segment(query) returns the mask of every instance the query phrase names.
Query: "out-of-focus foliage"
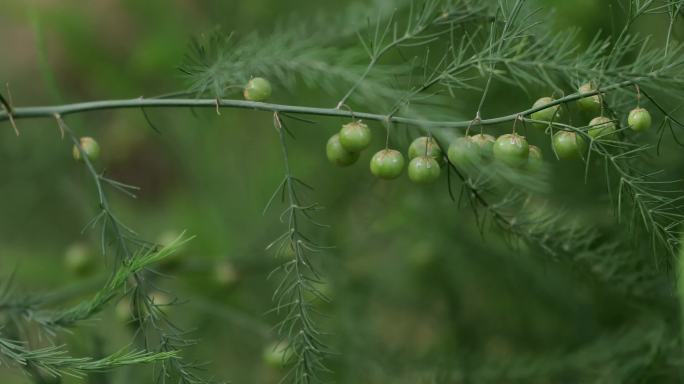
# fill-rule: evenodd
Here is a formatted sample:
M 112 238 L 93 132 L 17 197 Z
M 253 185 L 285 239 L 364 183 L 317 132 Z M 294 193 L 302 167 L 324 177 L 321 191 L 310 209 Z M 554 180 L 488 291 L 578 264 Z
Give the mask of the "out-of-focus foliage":
M 404 179 L 391 183 L 374 180 L 365 167 L 372 154 L 364 153 L 357 168 L 336 169 L 325 161 L 325 142 L 346 120 L 316 117 L 318 124 L 291 123 L 296 140 L 289 142 L 291 164 L 297 176 L 314 186 L 313 199 L 327 208 L 316 218 L 332 226 L 315 240 L 336 246 L 317 257 L 327 282 L 318 288 L 331 302 L 318 301 L 315 308 L 329 316 L 320 321 L 333 354 L 327 363 L 338 383 L 679 382 L 682 360 L 678 304 L 671 266 L 662 264 L 663 254 L 652 255 L 648 233 L 635 238 L 627 236 L 629 220 L 617 223 L 600 168 L 587 176 L 582 164 L 550 161 L 548 186 L 527 185 L 546 194 L 548 202 L 522 201 L 514 195 L 500 208 L 509 213 L 527 209 L 569 242 L 559 242 L 523 222 L 507 223 L 523 237 L 540 237 L 537 248 L 508 237 L 490 218 L 485 221 L 466 206 L 467 195 L 454 205 L 443 182 L 431 187 L 414 186 Z M 167 315 L 200 341 L 182 353 L 187 361 L 207 362 L 208 375 L 238 383 L 277 383 L 287 370 L 264 358 L 279 338 L 272 328 L 281 320 L 271 309 L 278 280 L 265 278 L 289 256 L 263 250 L 282 230 L 277 210 L 261 212 L 284 175 L 279 141 L 270 115 L 251 111 L 170 109 L 145 111 L 160 133 L 153 131 L 139 110 L 90 113 L 69 118 L 74 132 L 95 137 L 102 147 L 102 166 L 110 177 L 141 187 L 137 200 L 111 193 L 111 204 L 123 222 L 139 231 L 141 237 L 165 244 L 184 231 L 196 237 L 160 266 L 163 275 L 153 280 L 161 302 L 167 290 L 178 296 L 179 306 L 168 306 Z M 375 16 L 350 12 L 345 1 L 288 0 L 212 1 L 119 0 L 93 1 L 5 0 L 0 13 L 0 82 L 9 82 L 15 105 L 40 105 L 72 101 L 149 96 L 186 88 L 189 77 L 177 68 L 203 64 L 187 60 L 193 35 L 201 41 L 213 30 L 235 31 L 230 43 L 255 57 L 283 58 L 279 65 L 253 68 L 274 79 L 274 103 L 332 107 L 365 67 L 358 57 L 336 56 L 335 39 L 343 36 L 349 44 L 359 44 L 354 31 L 375 22 Z M 55 122 L 22 120 L 17 138 L 8 124 L 0 124 L 0 280 L 12 278 L 15 291 L 42 294 L 67 288 L 72 301 L 54 300 L 53 308 L 67 308 L 95 293 L 114 260 L 100 256 L 98 232 L 81 231 L 99 208 L 95 190 L 82 165 L 72 162 L 70 141 L 61 139 Z M 589 47 L 597 33 L 616 38 L 623 25 L 619 0 L 538 0 L 555 29 L 581 28 L 569 43 Z M 75 356 L 106 356 L 138 343 L 130 325 L 131 302 L 121 301 L 98 316 L 89 326 L 55 336 Z M 526 78 L 493 84 L 485 107 L 488 118 L 527 109 L 539 97 L 556 91 Z M 307 68 L 297 64 L 298 51 L 284 49 L 297 39 L 267 39 L 301 20 L 301 33 L 314 34 L 319 23 L 339 25 L 339 35 L 320 35 L 319 60 L 340 66 Z M 674 180 L 684 177 L 682 150 L 669 138 L 638 161 Z M 89 374 L 91 383 L 143 383 L 152 380 L 150 367 L 138 366 L 106 374 Z M 64 263 L 64 255 L 75 243 L 83 244 L 97 266 L 88 278 L 74 273 Z M 664 46 L 668 19 L 660 13 L 643 17 L 631 32 L 653 35 L 652 48 Z M 393 92 L 386 80 L 396 74 L 381 65 L 360 101 L 366 105 Z M 449 111 L 472 119 L 482 91 L 466 89 Z M 195 82 L 192 91 L 211 94 L 256 74 L 229 72 L 222 84 Z M 0 382 L 10 384 L 32 382 L 21 373 L 2 364 Z M 37 349 L 46 343 L 37 330 L 1 329 L 4 336 L 21 331 L 36 336 L 29 347 Z M 552 154 L 541 133 L 529 130 L 530 141 L 541 142 L 545 153 Z M 414 131 L 392 138 L 403 151 Z M 655 129 L 639 138 L 655 146 L 659 140 Z M 681 23 L 674 25 L 672 41 L 679 41 L 684 33 Z M 389 1 L 377 1 L 377 9 L 387 16 Z M 373 148 L 384 145 L 384 135 L 376 133 Z M 406 65 L 396 52 L 386 62 Z M 676 109 L 680 101 L 666 99 L 666 109 Z M 489 131 L 507 134 L 511 127 L 502 125 Z M 638 255 L 624 264 L 626 250 Z M 527 83 L 524 91 L 515 86 L 516 80 Z M 375 132 L 383 132 L 381 124 L 372 124 Z M 20 351 L 24 346 L 0 346 Z

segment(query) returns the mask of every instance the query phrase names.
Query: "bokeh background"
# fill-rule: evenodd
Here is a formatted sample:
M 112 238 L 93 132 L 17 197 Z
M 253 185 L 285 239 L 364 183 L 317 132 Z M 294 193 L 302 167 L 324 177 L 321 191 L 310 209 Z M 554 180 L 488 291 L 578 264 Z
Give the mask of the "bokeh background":
M 412 185 L 404 178 L 388 184 L 373 179 L 365 166 L 371 155 L 366 153 L 357 167 L 337 169 L 325 160 L 324 143 L 343 121 L 320 117 L 319 124 L 294 126 L 297 139 L 291 146 L 294 173 L 315 187 L 312 198 L 327 208 L 318 218 L 332 226 L 316 236 L 336 248 L 320 256 L 332 303 L 319 305 L 330 317 L 323 321 L 332 349 L 339 353 L 330 362 L 337 383 L 426 383 L 441 372 L 449 372 L 454 382 L 467 382 L 468 369 L 518 356 L 560 353 L 588 343 L 621 326 L 633 317 L 633 308 L 568 268 L 523 249 L 510 249 L 496 233 L 480 236 L 471 211 L 452 204 L 443 182 L 429 188 Z M 147 112 L 162 134 L 150 129 L 139 110 L 93 112 L 67 118 L 78 134 L 94 136 L 102 146 L 101 165 L 111 177 L 143 188 L 136 200 L 110 192 L 115 212 L 144 238 L 162 243 L 184 231 L 197 237 L 181 250 L 178 263 L 169 267 L 169 278 L 159 280 L 160 289 L 174 292 L 184 304 L 170 309 L 172 317 L 201 341 L 185 353 L 188 359 L 209 362 L 205 369 L 213 375 L 237 383 L 277 383 L 284 371 L 263 361 L 264 348 L 277 339 L 272 330 L 279 317 L 267 313 L 276 281 L 265 278 L 280 262 L 264 247 L 285 229 L 278 219 L 279 207 L 264 215 L 261 211 L 283 176 L 283 164 L 270 113 L 225 109 L 219 117 L 212 110 L 158 109 Z M 256 30 L 269 32 L 277 19 L 294 14 L 303 19 L 323 10 L 332 16 L 347 0 L 172 0 L 2 0 L 0 15 L 0 82 L 9 82 L 16 106 L 148 96 L 186 88 L 178 70 L 190 38 L 218 27 L 241 35 Z M 71 144 L 60 138 L 56 124 L 49 120 L 19 121 L 21 136 L 16 137 L 8 124 L 0 124 L 0 280 L 14 274 L 20 292 L 48 292 L 64 286 L 79 287 L 107 272 L 113 262 L 98 255 L 98 233 L 81 230 L 97 210 L 95 190 L 83 167 L 71 159 Z M 614 225 L 610 206 L 600 187 L 585 187 L 580 167 L 554 165 L 554 197 L 598 225 Z M 580 27 L 585 44 L 601 29 L 608 33 L 617 25 L 615 3 L 605 0 L 537 1 L 555 12 L 549 14 L 557 28 Z M 76 355 L 88 355 L 99 348 L 108 352 L 133 342 L 130 331 L 112 308 L 75 333 L 60 336 Z M 328 95 L 306 86 L 289 91 L 275 84 L 274 103 L 332 107 L 340 95 Z M 511 97 L 507 87 L 495 87 L 489 101 L 491 114 L 522 110 L 535 98 Z M 79 245 L 96 260 L 97 268 L 86 278 L 70 271 L 63 260 Z M 91 377 L 91 382 L 144 383 L 150 367 L 124 369 L 106 377 Z M 10 384 L 31 382 L 19 370 L 0 365 L 0 382 Z M 663 19 L 654 16 L 638 26 L 638 31 L 663 36 Z M 595 368 L 606 370 L 606 382 L 623 382 L 610 375 L 610 358 Z M 475 105 L 480 96 L 475 94 L 463 104 Z M 683 159 L 669 151 L 672 164 Z M 380 148 L 382 134 L 373 145 Z

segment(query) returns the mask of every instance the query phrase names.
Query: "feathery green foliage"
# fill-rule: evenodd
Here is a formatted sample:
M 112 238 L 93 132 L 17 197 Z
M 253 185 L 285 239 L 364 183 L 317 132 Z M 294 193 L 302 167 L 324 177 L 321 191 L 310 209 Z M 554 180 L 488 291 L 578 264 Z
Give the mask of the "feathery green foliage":
M 266 248 L 285 259 L 272 275 L 279 277 L 273 298 L 282 345 L 295 357 L 281 381 L 321 384 L 335 377 L 338 356 L 316 301 L 330 301 L 321 288 L 335 271 L 323 271 L 324 259 L 332 250 L 320 244 L 319 203 L 309 203 L 313 188 L 296 177 L 290 150 L 297 124 L 315 124 L 306 116 L 365 118 L 384 123 L 387 146 L 398 147 L 419 135 L 435 138 L 445 152 L 454 138 L 502 129 L 527 136 L 545 149 L 547 160 L 559 157 L 551 140 L 558 131 L 572 132 L 588 145 L 576 163 L 578 180 L 604 199 L 610 226 L 594 223 L 553 198 L 553 166 L 511 168 L 490 154 L 479 155 L 469 164 L 452 164 L 441 158 L 448 185 L 443 190 L 459 208 L 468 207 L 480 237 L 502 239 L 513 251 L 543 255 L 541 263 L 554 263 L 600 288 L 602 293 L 634 309 L 634 320 L 603 338 L 546 354 L 469 358 L 445 370 L 435 367 L 411 377 L 435 383 L 572 381 L 589 382 L 626 382 L 656 380 L 663 370 L 668 379 L 681 370 L 682 324 L 670 317 L 682 300 L 673 296 L 674 283 L 681 270 L 681 228 L 684 223 L 682 183 L 650 160 L 670 138 L 679 144 L 677 132 L 684 127 L 676 115 L 684 90 L 684 52 L 675 35 L 684 0 L 623 0 L 615 14 L 622 21 L 613 33 L 598 33 L 588 45 L 578 42 L 578 30 L 553 32 L 547 12 L 527 0 L 458 0 L 378 1 L 355 6 L 335 16 L 322 16 L 303 23 L 301 17 L 285 20 L 270 30 L 239 34 L 217 30 L 193 41 L 180 68 L 189 86 L 180 92 L 151 99 L 119 100 L 52 107 L 17 107 L 1 95 L 0 121 L 54 115 L 62 134 L 77 146 L 96 191 L 98 211 L 86 227 L 99 229 L 101 252 L 116 261 L 108 279 L 92 298 L 63 311 L 46 308 L 40 297 L 16 297 L 7 282 L 0 297 L 0 310 L 21 314 L 22 321 L 38 323 L 50 336 L 91 319 L 122 294 L 131 295 L 140 351 L 115 353 L 102 359 L 71 359 L 61 345 L 31 350 L 22 342 L 0 338 L 0 352 L 16 364 L 35 367 L 54 376 L 83 374 L 138 363 L 156 362 L 156 382 L 209 383 L 196 372 L 199 366 L 180 359 L 180 351 L 194 344 L 153 299 L 155 272 L 150 267 L 177 249 L 184 240 L 163 248 L 142 239 L 115 215 L 107 195 L 110 188 L 134 197 L 137 188 L 107 177 L 85 156 L 77 138 L 60 114 L 123 107 L 181 107 L 250 108 L 271 112 L 285 168 L 284 178 L 267 204 L 267 210 L 279 197 L 285 207 L 279 219 L 288 228 Z M 315 88 L 327 94 L 314 107 L 229 100 L 250 78 L 265 77 L 275 85 L 277 97 Z M 617 132 L 607 137 L 593 137 L 585 115 L 576 105 L 584 97 L 598 97 L 601 115 L 615 122 Z M 644 101 L 661 122 L 654 137 L 632 133 L 623 116 Z M 546 122 L 531 117 L 540 109 L 515 99 L 526 95 L 536 99 L 539 93 L 554 97 L 562 112 Z M 643 17 L 659 17 L 667 22 L 662 41 L 633 29 Z M 503 89 L 511 94 L 510 105 L 494 105 L 492 96 Z M 454 317 L 458 309 L 447 293 L 446 304 Z M 590 83 L 595 90 L 579 93 L 580 85 Z M 478 104 L 461 102 L 474 94 Z M 186 94 L 196 99 L 175 99 Z

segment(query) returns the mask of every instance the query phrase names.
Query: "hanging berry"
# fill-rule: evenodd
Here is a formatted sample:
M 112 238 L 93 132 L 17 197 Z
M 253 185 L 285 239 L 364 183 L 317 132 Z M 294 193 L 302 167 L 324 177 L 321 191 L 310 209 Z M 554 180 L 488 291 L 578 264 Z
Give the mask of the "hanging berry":
M 440 167 L 437 161 L 432 156 L 419 156 L 412 159 L 409 164 L 408 173 L 410 180 L 416 183 L 423 184 L 431 183 L 437 180 L 440 175 Z
M 616 126 L 613 120 L 607 117 L 602 116 L 594 118 L 590 121 L 589 126 L 590 127 L 587 133 L 590 136 L 595 139 L 604 139 L 608 140 L 616 138 L 615 137 Z
M 486 159 L 493 157 L 493 148 L 496 140 L 492 135 L 484 134 L 480 133 L 475 135 L 471 138 L 474 143 L 479 146 L 481 156 Z
M 547 121 L 548 122 L 553 121 L 557 121 L 560 117 L 560 105 L 555 105 L 530 114 L 533 120 Z M 544 97 L 539 99 L 533 104 L 533 108 L 540 108 L 555 101 L 550 97 Z M 541 127 L 545 127 L 545 124 L 536 123 L 535 125 Z
M 339 166 L 344 167 L 354 164 L 359 158 L 360 154 L 357 152 L 349 152 L 342 146 L 340 142 L 340 138 L 339 134 L 334 134 L 328 141 L 326 147 L 326 154 L 329 161 L 334 164 Z
M 408 156 L 409 160 L 419 157 L 426 156 L 431 157 L 436 160 L 439 164 L 443 163 L 443 152 L 439 145 L 434 138 L 425 136 L 417 138 L 413 141 L 409 147 L 408 152 Z
M 82 150 L 87 157 L 89 161 L 94 161 L 99 158 L 100 152 L 100 147 L 98 143 L 91 137 L 82 137 L 79 141 Z M 74 159 L 78 161 L 83 161 L 82 155 L 80 150 L 75 144 L 72 149 L 72 154 Z
M 450 163 L 458 167 L 464 167 L 476 164 L 480 156 L 480 147 L 468 136 L 456 138 L 449 147 L 447 154 Z
M 371 159 L 370 166 L 371 173 L 375 176 L 382 179 L 394 179 L 400 176 L 403 170 L 405 163 L 404 157 L 399 151 L 390 149 L 385 149 L 376 153 Z
M 652 123 L 652 118 L 649 112 L 643 108 L 639 107 L 630 111 L 628 118 L 628 124 L 631 129 L 637 132 L 642 132 L 647 130 L 651 127 Z
M 495 143 L 493 149 L 494 158 L 499 161 L 512 167 L 522 167 L 528 162 L 529 150 L 529 146 L 525 137 L 524 137 L 514 133 L 500 136 Z
M 369 128 L 366 124 L 359 120 L 343 125 L 343 126 L 339 134 L 339 141 L 344 149 L 349 152 L 360 152 L 369 146 L 372 138 L 371 132 Z
M 273 368 L 282 368 L 292 363 L 296 359 L 295 353 L 292 347 L 286 342 L 277 342 L 269 345 L 264 348 L 263 353 L 263 359 L 265 363 L 269 366 Z
M 585 149 L 585 144 L 584 139 L 574 132 L 566 131 L 559 131 L 553 136 L 552 143 L 553 147 L 556 154 L 559 159 L 575 159 L 581 156 Z
M 91 249 L 86 245 L 82 243 L 75 243 L 68 247 L 64 255 L 64 262 L 67 269 L 75 275 L 81 277 L 89 275 L 96 268 L 96 260 Z
M 527 169 L 534 172 L 542 168 L 543 162 L 543 156 L 542 152 L 540 148 L 534 145 L 529 145 L 529 154 L 527 166 Z
M 580 109 L 584 111 L 589 114 L 594 115 L 600 113 L 601 109 L 601 97 L 598 95 L 594 95 L 577 100 L 577 103 Z M 585 83 L 579 87 L 579 93 L 581 94 L 588 93 L 596 91 L 596 89 L 592 83 Z

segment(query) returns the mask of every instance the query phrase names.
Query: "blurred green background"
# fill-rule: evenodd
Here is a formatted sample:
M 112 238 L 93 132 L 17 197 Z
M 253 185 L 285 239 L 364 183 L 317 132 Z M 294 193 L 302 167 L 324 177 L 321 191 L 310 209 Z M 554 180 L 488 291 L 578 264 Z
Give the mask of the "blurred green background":
M 504 361 L 517 355 L 559 353 L 596 340 L 632 319 L 636 310 L 566 267 L 524 251 L 510 249 L 496 234 L 479 235 L 471 210 L 452 205 L 443 183 L 428 188 L 412 185 L 404 178 L 392 183 L 375 181 L 365 167 L 371 155 L 366 153 L 357 167 L 334 169 L 324 158 L 324 143 L 343 121 L 320 117 L 321 124 L 294 126 L 297 139 L 291 146 L 294 174 L 316 187 L 311 198 L 327 208 L 319 218 L 332 226 L 318 235 L 321 241 L 336 247 L 321 256 L 332 302 L 320 308 L 331 317 L 323 321 L 332 349 L 338 353 L 330 362 L 337 383 L 428 383 L 441 372 L 450 372 L 451 382 L 467 382 L 467 371 L 487 360 Z M 112 178 L 143 188 L 136 200 L 110 192 L 118 216 L 147 239 L 160 242 L 184 231 L 197 237 L 181 251 L 180 261 L 158 285 L 188 302 L 172 309 L 171 316 L 201 342 L 185 353 L 188 359 L 210 362 L 205 369 L 213 375 L 237 383 L 277 383 L 283 371 L 264 362 L 263 351 L 277 337 L 271 332 L 279 317 L 267 313 L 276 281 L 265 276 L 280 263 L 264 247 L 285 229 L 278 220 L 279 206 L 262 216 L 266 202 L 282 178 L 283 164 L 270 113 L 225 109 L 219 117 L 211 110 L 147 110 L 161 134 L 154 133 L 139 110 L 95 112 L 67 118 L 78 134 L 94 136 L 103 148 L 101 165 Z M 303 19 L 323 9 L 333 17 L 346 0 L 298 0 L 202 1 L 180 0 L 3 0 L 0 15 L 0 81 L 10 83 L 15 105 L 38 105 L 89 100 L 150 96 L 185 88 L 178 69 L 190 38 L 218 26 L 242 34 L 255 30 L 269 31 L 277 19 L 294 14 Z M 98 232 L 80 232 L 98 208 L 94 187 L 83 167 L 72 160 L 70 142 L 61 139 L 55 122 L 48 120 L 22 120 L 17 138 L 7 123 L 0 126 L 0 278 L 15 274 L 20 292 L 44 292 L 68 285 L 80 285 L 83 280 L 64 266 L 65 253 L 80 243 L 97 259 L 98 272 L 104 273 L 113 261 L 98 255 Z M 555 164 L 553 182 L 556 200 L 585 209 L 577 212 L 602 225 L 612 225 L 611 208 L 600 187 L 584 188 L 581 168 Z M 604 0 L 538 1 L 557 10 L 553 17 L 559 30 L 570 26 L 583 28 L 582 39 L 590 40 L 598 30 L 621 24 L 610 2 Z M 61 336 L 76 356 L 91 354 L 98 339 L 106 352 L 130 343 L 134 339 L 113 308 L 78 332 Z M 340 95 L 326 95 L 306 87 L 290 93 L 275 83 L 274 103 L 332 107 Z M 495 88 L 487 113 L 511 112 L 530 105 L 534 98 L 510 100 L 506 88 Z M 107 378 L 114 383 L 143 382 L 150 368 L 123 369 Z M 0 383 L 30 383 L 20 371 L 0 365 Z M 655 18 L 639 27 L 644 33 L 663 34 L 662 19 Z M 569 380 L 520 382 L 583 382 L 570 374 Z M 596 369 L 611 369 L 608 361 Z M 480 99 L 474 94 L 468 106 Z

